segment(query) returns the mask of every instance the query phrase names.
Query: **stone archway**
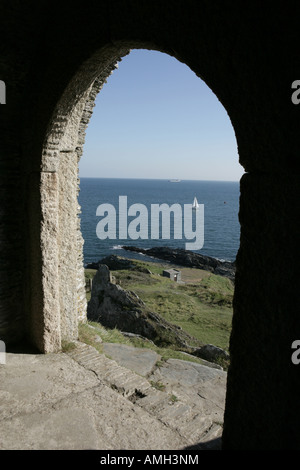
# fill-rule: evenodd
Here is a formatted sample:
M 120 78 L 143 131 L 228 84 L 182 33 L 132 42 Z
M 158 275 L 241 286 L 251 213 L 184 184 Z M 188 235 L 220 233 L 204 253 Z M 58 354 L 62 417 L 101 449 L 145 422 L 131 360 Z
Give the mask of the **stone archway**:
M 88 0 L 82 4 L 50 2 L 33 2 L 11 7 L 4 2 L 0 4 L 1 15 L 6 21 L 2 39 L 7 48 L 0 60 L 1 78 L 6 84 L 6 109 L 0 116 L 0 123 L 5 132 L 1 143 L 2 185 L 1 238 L 5 253 L 1 267 L 1 334 L 7 343 L 25 334 L 44 352 L 59 349 L 62 335 L 76 335 L 76 324 L 66 311 L 75 299 L 80 280 L 73 282 L 68 298 L 61 305 L 60 284 L 67 279 L 62 263 L 69 244 L 59 244 L 60 237 L 64 236 L 59 209 L 65 210 L 68 205 L 59 195 L 62 185 L 71 184 L 76 195 L 75 175 L 72 171 L 60 176 L 57 164 L 76 160 L 80 146 L 78 135 L 71 141 L 72 129 L 78 128 L 92 85 L 101 71 L 97 66 L 102 59 L 102 72 L 108 73 L 118 57 L 132 47 L 145 47 L 163 51 L 186 63 L 214 92 L 229 114 L 236 136 L 241 163 L 247 172 L 242 179 L 240 207 L 241 243 L 238 256 L 231 349 L 231 368 L 229 372 L 223 440 L 224 449 L 283 449 L 300 448 L 298 404 L 299 372 L 291 360 L 291 346 L 299 332 L 298 295 L 294 282 L 297 277 L 298 221 L 295 216 L 299 187 L 296 165 L 299 149 L 299 108 L 291 102 L 291 85 L 299 76 L 297 41 L 298 37 L 298 17 L 295 10 L 285 10 L 280 3 L 273 5 L 240 2 L 238 6 L 199 0 L 160 2 L 121 0 L 92 2 Z M 77 233 L 77 210 L 73 198 L 69 206 L 72 231 Z M 73 252 L 72 264 L 79 261 Z M 78 238 L 76 252 L 82 242 Z
M 37 211 L 30 208 L 29 213 L 33 215 L 31 222 L 31 231 L 35 226 L 40 238 L 40 269 L 34 269 L 33 275 L 37 274 L 33 284 L 41 286 L 33 297 L 30 310 L 29 327 L 32 340 L 42 352 L 52 352 L 60 349 L 62 339 L 69 341 L 78 337 L 78 321 L 86 319 L 86 305 L 84 285 L 83 257 L 82 252 L 83 242 L 78 214 L 78 163 L 82 153 L 86 129 L 93 111 L 95 98 L 121 58 L 130 53 L 130 48 L 150 48 L 148 44 L 127 41 L 116 46 L 106 46 L 102 48 L 81 65 L 68 84 L 51 117 L 43 145 L 41 161 L 41 171 L 35 184 L 40 196 L 40 219 L 35 218 Z M 29 248 L 34 258 L 34 263 L 37 263 L 37 254 L 33 247 Z M 36 238 L 32 235 L 31 239 L 36 246 Z

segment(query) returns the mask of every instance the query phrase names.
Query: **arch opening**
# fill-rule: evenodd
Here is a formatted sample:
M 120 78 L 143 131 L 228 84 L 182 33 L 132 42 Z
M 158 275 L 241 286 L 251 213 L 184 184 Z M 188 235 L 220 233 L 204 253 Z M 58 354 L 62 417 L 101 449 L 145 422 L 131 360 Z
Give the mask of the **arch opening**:
M 88 128 L 84 154 L 80 162 L 83 174 L 81 181 L 80 204 L 82 208 L 85 263 L 92 270 L 96 268 L 98 261 L 104 258 L 114 271 L 114 256 L 129 257 L 145 261 L 145 254 L 139 255 L 139 250 L 125 251 L 122 246 L 147 250 L 154 247 L 162 248 L 161 256 L 165 255 L 164 246 L 172 249 L 186 248 L 188 239 L 174 240 L 174 232 L 164 240 L 161 235 L 159 240 L 151 239 L 150 226 L 151 203 L 187 203 L 192 202 L 194 191 L 199 191 L 201 201 L 207 208 L 205 228 L 205 249 L 195 250 L 210 257 L 234 261 L 239 244 L 238 209 L 239 184 L 212 180 L 226 179 L 224 166 L 217 172 L 218 161 L 213 155 L 223 147 L 222 159 L 229 165 L 230 156 L 221 143 L 211 150 L 206 142 L 201 145 L 207 127 L 210 140 L 217 140 L 221 124 L 217 123 L 218 113 L 223 126 L 228 117 L 208 87 L 185 66 L 162 53 L 136 50 L 131 52 L 120 64 L 120 69 L 111 76 L 107 85 L 98 96 L 98 102 Z M 137 238 L 122 237 L 118 228 L 120 206 L 118 197 L 125 194 L 128 200 L 126 204 L 127 210 L 132 203 L 146 203 L 146 231 Z M 116 231 L 107 237 L 103 232 L 104 239 L 97 238 L 96 229 L 99 218 L 95 213 L 99 203 L 112 203 L 116 211 Z M 208 343 L 217 342 L 217 346 L 228 349 L 229 337 L 225 344 L 224 338 L 212 338 L 206 329 L 201 336 Z M 195 331 L 196 321 L 199 335 L 202 326 L 205 330 L 205 321 L 191 313 L 195 323 L 188 326 L 190 332 Z M 164 315 L 163 294 L 157 302 L 152 303 L 148 297 L 148 306 Z M 227 306 L 231 282 L 228 282 L 228 297 L 219 285 L 219 306 L 224 302 Z M 180 326 L 179 306 L 174 304 L 172 308 L 174 321 Z M 117 267 L 114 276 L 130 289 L 130 283 L 120 276 Z M 178 93 L 178 88 L 183 82 L 193 90 Z M 176 181 L 168 179 L 176 174 L 182 177 L 179 185 L 169 184 Z M 106 320 L 106 326 L 118 325 L 111 312 L 111 318 Z M 206 180 L 199 184 L 194 181 L 197 177 L 196 170 Z M 151 104 L 141 96 L 151 90 Z M 135 284 L 139 296 L 143 299 L 143 288 L 136 286 L 137 278 Z M 226 318 L 225 309 L 220 308 L 219 317 Z M 178 118 L 173 121 L 169 114 L 178 112 Z M 201 107 L 208 109 L 206 116 L 201 116 Z M 172 109 L 163 115 L 163 109 L 169 105 Z M 193 271 L 186 269 L 185 274 L 191 276 L 190 285 Z M 190 309 L 201 309 L 200 305 L 191 305 Z M 148 144 L 149 148 L 141 147 L 142 140 Z M 129 327 L 120 323 L 119 328 L 124 330 Z M 92 275 L 90 270 L 87 275 L 87 283 Z M 167 82 L 167 88 L 161 85 L 162 80 Z M 169 67 L 174 79 L 169 79 Z M 234 224 L 234 229 L 230 232 L 229 224 Z M 207 277 L 208 271 L 202 270 L 203 276 Z M 143 68 L 141 74 L 135 66 Z M 224 134 L 230 134 L 225 126 Z M 188 172 L 189 162 L 193 169 Z M 155 73 L 148 72 L 155 67 Z M 192 137 L 198 131 L 197 139 Z M 208 172 L 213 165 L 213 173 Z M 173 320 L 168 313 L 168 321 Z M 224 322 L 231 323 L 229 317 Z M 152 123 L 155 116 L 158 122 Z M 152 270 L 151 265 L 144 269 Z M 134 101 L 138 95 L 138 104 Z M 162 114 L 159 120 L 157 112 Z M 160 257 L 160 264 L 165 263 Z M 95 318 L 95 311 L 90 318 Z M 159 154 L 157 162 L 155 153 Z M 226 218 L 224 210 L 228 209 Z M 138 115 L 136 119 L 131 114 Z M 89 147 L 89 137 L 92 143 Z M 218 226 L 218 220 L 223 227 Z M 186 281 L 182 278 L 180 284 Z

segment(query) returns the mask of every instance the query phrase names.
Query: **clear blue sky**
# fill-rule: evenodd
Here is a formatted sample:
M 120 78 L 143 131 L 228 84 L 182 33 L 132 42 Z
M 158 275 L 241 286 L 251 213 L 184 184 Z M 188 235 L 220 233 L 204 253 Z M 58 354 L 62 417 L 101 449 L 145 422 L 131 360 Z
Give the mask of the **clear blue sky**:
M 87 130 L 84 152 L 79 165 L 80 177 L 147 178 L 238 181 L 244 171 L 238 162 L 237 143 L 231 123 L 226 111 L 217 98 L 202 80 L 184 64 L 166 54 L 154 51 L 133 50 L 129 55 L 123 58 L 97 97 L 93 115 Z

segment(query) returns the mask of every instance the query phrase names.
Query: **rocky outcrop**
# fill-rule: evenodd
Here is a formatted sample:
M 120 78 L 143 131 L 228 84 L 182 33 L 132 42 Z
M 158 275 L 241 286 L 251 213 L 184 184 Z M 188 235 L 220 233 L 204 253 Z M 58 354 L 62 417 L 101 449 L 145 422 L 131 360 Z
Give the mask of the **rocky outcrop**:
M 122 246 L 124 250 L 136 252 L 152 257 L 165 260 L 177 265 L 207 270 L 217 275 L 225 276 L 234 281 L 235 275 L 235 262 L 223 261 L 191 251 L 182 249 L 172 249 L 168 247 L 155 247 L 148 249 L 142 249 L 138 247 L 130 246 Z
M 220 360 L 218 359 L 222 359 L 229 360 L 229 353 L 221 348 L 210 344 L 207 344 L 203 346 L 194 350 L 193 355 L 194 355 L 210 362 L 214 362 Z
M 94 269 L 98 270 L 100 265 L 106 265 L 109 269 L 113 271 L 122 270 L 130 270 L 142 272 L 146 273 L 151 274 L 150 270 L 140 265 L 129 259 L 114 255 L 109 255 L 102 259 L 97 262 L 93 262 L 86 265 L 86 269 Z
M 92 287 L 91 298 L 88 305 L 87 314 L 88 319 L 92 321 L 96 321 L 109 328 L 116 328 L 122 331 L 133 333 L 143 336 L 151 340 L 156 344 L 162 346 L 174 345 L 184 350 L 189 350 L 189 343 L 197 341 L 178 327 L 167 322 L 156 313 L 149 311 L 144 303 L 134 292 L 126 290 L 114 283 L 109 269 L 106 265 L 100 264 L 99 268 L 94 278 Z
M 110 255 L 96 262 L 89 263 L 86 267 L 86 269 L 96 269 L 98 270 L 100 265 L 105 265 L 111 270 L 133 269 L 137 269 L 135 265 L 131 260 L 118 257 L 120 256 Z

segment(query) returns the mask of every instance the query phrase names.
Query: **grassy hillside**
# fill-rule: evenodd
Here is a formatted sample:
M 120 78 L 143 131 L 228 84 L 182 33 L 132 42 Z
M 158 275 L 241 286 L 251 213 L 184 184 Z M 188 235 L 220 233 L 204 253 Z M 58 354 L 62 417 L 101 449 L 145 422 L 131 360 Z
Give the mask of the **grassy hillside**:
M 177 283 L 161 275 L 164 268 L 171 266 L 161 263 L 151 263 L 140 261 L 134 261 L 135 269 L 111 271 L 117 282 L 125 289 L 134 291 L 144 302 L 151 311 L 156 312 L 168 321 L 180 327 L 185 331 L 205 344 L 209 343 L 222 348 L 228 350 L 232 316 L 233 283 L 227 278 L 210 274 L 209 272 L 191 268 L 180 268 L 182 275 L 182 283 Z M 92 278 L 96 271 L 92 270 L 86 270 L 86 279 Z M 87 293 L 88 300 L 91 293 Z

